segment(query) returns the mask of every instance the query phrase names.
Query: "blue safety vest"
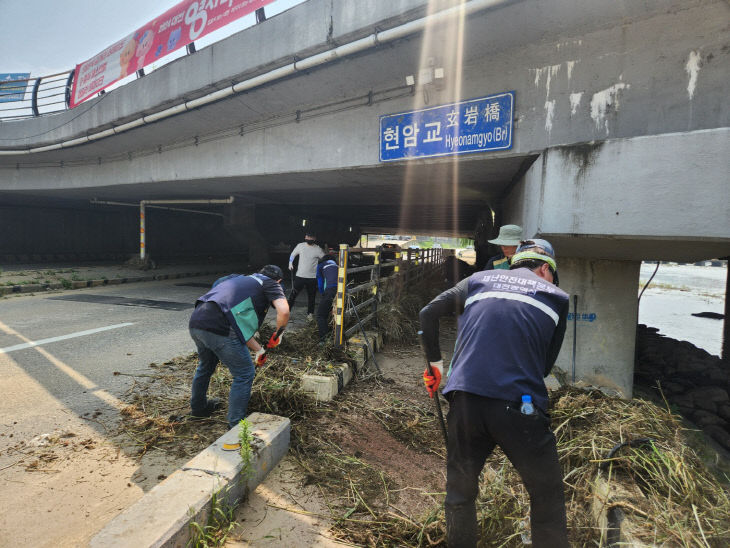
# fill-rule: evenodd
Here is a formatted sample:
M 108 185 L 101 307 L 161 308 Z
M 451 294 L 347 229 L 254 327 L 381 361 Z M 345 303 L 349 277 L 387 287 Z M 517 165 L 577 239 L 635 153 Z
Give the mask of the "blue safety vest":
M 509 271 L 491 270 L 474 273 L 468 280 L 468 294 L 462 314 L 459 318 L 457 339 L 448 379 L 444 392 L 463 391 L 487 397 L 519 402 L 522 395 L 529 394 L 538 407 L 547 410 L 547 393 L 543 379 L 546 373 L 548 349 L 561 316 L 567 314 L 568 294 L 525 268 Z

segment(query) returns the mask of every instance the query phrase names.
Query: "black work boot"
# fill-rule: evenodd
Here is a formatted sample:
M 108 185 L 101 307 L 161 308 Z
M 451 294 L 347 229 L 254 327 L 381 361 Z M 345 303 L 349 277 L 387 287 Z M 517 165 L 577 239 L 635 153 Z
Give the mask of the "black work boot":
M 477 524 L 475 503 L 461 505 L 445 506 L 445 511 L 447 535 L 447 543 L 450 548 L 475 548 L 477 544 Z
M 207 400 L 206 407 L 202 410 L 193 410 L 190 415 L 195 418 L 207 418 L 211 416 L 214 412 L 222 407 L 222 402 L 217 398 L 208 398 Z

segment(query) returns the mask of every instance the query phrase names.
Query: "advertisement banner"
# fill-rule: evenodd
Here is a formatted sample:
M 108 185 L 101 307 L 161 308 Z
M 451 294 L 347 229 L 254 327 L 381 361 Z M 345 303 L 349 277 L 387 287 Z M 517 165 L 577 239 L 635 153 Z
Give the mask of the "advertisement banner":
M 76 66 L 70 105 L 71 108 L 128 75 L 206 35 L 272 2 L 274 0 L 184 0 L 155 19 L 109 47 L 89 60 Z
M 8 102 L 23 101 L 28 81 L 30 77 L 30 73 L 0 73 L 0 102 Z

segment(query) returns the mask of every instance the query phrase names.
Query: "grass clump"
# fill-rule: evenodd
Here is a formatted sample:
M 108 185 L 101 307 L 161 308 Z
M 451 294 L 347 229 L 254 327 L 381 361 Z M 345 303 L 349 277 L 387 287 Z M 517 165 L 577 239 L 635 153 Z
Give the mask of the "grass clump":
M 253 474 L 252 466 L 253 454 L 252 445 L 253 438 L 250 429 L 250 422 L 246 419 L 242 419 L 239 424 L 239 431 L 238 435 L 240 446 L 240 454 L 243 463 L 241 473 L 242 480 L 248 479 Z
M 237 525 L 235 518 L 235 506 L 228 503 L 223 492 L 220 491 L 213 494 L 211 501 L 211 508 L 206 521 L 205 526 L 193 521 L 189 525 L 191 537 L 186 546 L 189 548 L 211 548 L 224 546 L 227 540 L 229 535 Z

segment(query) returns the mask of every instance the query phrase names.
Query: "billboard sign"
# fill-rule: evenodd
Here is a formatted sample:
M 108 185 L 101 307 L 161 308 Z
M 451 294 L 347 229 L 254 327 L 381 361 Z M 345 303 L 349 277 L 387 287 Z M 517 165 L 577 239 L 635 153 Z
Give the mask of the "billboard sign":
M 512 124 L 515 96 L 514 91 L 413 111 L 380 116 L 380 162 L 508 149 L 512 148 Z
M 155 19 L 76 67 L 70 104 L 72 108 L 107 87 L 147 65 L 228 24 L 272 2 L 274 0 L 184 0 Z
M 0 102 L 6 102 L 23 101 L 29 78 L 30 78 L 30 73 L 0 73 Z

